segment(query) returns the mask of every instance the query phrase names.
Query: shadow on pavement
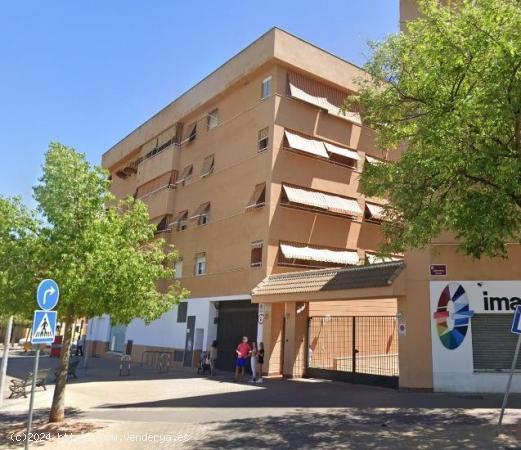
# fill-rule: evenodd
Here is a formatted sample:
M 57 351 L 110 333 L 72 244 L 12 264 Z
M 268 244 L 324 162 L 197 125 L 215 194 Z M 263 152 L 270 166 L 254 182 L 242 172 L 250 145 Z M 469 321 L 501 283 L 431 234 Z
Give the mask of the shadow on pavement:
M 207 395 L 200 395 L 134 403 L 108 404 L 98 407 L 111 409 L 126 408 L 232 408 L 237 407 L 274 408 L 278 407 L 295 408 L 321 408 L 325 407 L 354 408 L 423 408 L 428 409 L 451 408 L 465 409 L 486 408 L 499 408 L 503 396 L 494 394 L 484 395 L 476 395 L 403 392 L 391 389 L 364 386 L 346 383 L 322 381 L 312 382 L 305 380 L 270 380 L 261 385 L 247 385 L 251 388 L 246 390 Z M 509 400 L 509 408 L 521 409 L 521 395 L 517 394 L 511 396 Z
M 474 448 L 478 449 L 513 448 L 515 441 L 505 435 L 497 437 L 495 427 L 488 422 L 487 417 L 472 417 L 453 410 L 442 413 L 419 415 L 417 411 L 402 411 L 393 413 L 391 422 L 386 421 L 392 416 L 387 412 L 370 411 L 366 412 L 360 411 L 355 415 L 350 411 L 336 411 L 320 413 L 299 412 L 278 417 L 271 417 L 252 418 L 216 423 L 216 427 L 206 435 L 204 448 L 211 449 L 273 448 L 280 449 L 308 448 L 313 449 L 454 449 Z
M 72 421 L 81 417 L 81 410 L 73 408 L 66 408 L 65 414 L 67 419 L 61 423 L 48 424 L 49 408 L 43 408 L 41 409 L 35 409 L 33 413 L 33 423 L 32 432 L 41 435 L 41 440 L 31 443 L 35 446 L 42 445 L 48 440 L 45 435 L 50 432 L 54 437 L 57 433 L 66 434 L 79 434 L 93 431 L 97 427 L 89 423 L 83 423 L 77 420 Z M 10 413 L 4 413 L 0 412 L 0 446 L 3 448 L 19 448 L 24 444 L 25 440 L 17 441 L 16 438 L 21 439 L 25 436 L 27 421 L 27 411 L 22 412 Z

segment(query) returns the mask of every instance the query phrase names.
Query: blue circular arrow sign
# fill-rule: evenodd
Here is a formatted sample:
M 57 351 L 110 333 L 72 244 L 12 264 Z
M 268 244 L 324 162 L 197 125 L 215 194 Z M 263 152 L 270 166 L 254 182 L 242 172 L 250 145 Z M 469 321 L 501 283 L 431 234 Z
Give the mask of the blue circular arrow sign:
M 53 309 L 57 305 L 59 297 L 59 289 L 58 285 L 54 280 L 50 279 L 44 279 L 39 283 L 37 290 L 37 302 L 40 308 L 47 311 Z

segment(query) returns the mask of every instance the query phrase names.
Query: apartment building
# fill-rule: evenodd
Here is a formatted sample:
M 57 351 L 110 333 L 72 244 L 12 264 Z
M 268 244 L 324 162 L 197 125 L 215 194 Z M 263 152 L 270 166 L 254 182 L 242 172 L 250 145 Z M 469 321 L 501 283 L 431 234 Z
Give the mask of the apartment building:
M 374 146 L 372 130 L 362 124 L 359 112 L 355 109 L 342 114 L 339 109 L 348 95 L 356 91 L 356 80 L 367 76 L 360 68 L 282 30 L 273 28 L 129 134 L 104 154 L 102 164 L 111 172 L 113 193 L 120 198 L 132 195 L 148 204 L 151 219 L 157 226 L 157 234 L 178 249 L 181 259 L 175 264 L 176 276 L 190 292 L 190 298 L 148 326 L 138 318 L 126 326 L 112 325 L 108 316 L 91 320 L 88 337 L 93 353 L 122 352 L 130 341 L 133 360 L 145 358 L 144 352 L 162 351 L 171 352 L 176 363 L 191 367 L 216 338 L 219 343 L 219 366 L 224 369 L 233 368 L 235 346 L 242 335 L 265 343 L 267 355 L 264 372 L 275 375 L 284 373 L 284 322 L 288 313 L 283 303 L 252 303 L 251 290 L 268 276 L 314 269 L 352 267 L 379 262 L 378 247 L 380 241 L 381 199 L 364 198 L 359 187 L 360 174 L 368 164 L 381 164 L 386 156 Z M 396 299 L 386 299 L 376 303 L 362 299 L 347 306 L 334 301 L 317 303 L 305 315 L 352 315 L 354 311 L 365 311 L 372 315 L 395 315 Z M 287 367 L 287 374 L 293 374 L 293 367 Z

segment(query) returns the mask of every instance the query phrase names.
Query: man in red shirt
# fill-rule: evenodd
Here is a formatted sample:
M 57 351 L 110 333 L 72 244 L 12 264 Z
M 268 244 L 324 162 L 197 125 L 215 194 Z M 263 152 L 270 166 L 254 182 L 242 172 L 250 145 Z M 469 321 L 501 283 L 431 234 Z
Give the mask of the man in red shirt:
M 236 350 L 237 358 L 236 362 L 235 381 L 242 381 L 244 374 L 244 369 L 246 365 L 246 360 L 251 354 L 251 347 L 248 342 L 248 338 L 245 336 L 242 337 L 242 342 L 238 345 Z

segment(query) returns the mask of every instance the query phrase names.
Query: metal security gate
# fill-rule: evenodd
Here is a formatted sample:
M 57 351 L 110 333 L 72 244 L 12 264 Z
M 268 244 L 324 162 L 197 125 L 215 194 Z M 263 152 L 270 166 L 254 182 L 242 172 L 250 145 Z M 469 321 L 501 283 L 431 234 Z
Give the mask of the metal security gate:
M 256 341 L 257 335 L 258 305 L 252 304 L 249 299 L 244 301 L 227 301 L 219 303 L 219 314 L 217 334 L 218 348 L 218 355 L 216 367 L 221 370 L 229 371 L 233 371 L 235 367 L 237 345 L 241 342 L 242 336 L 248 336 L 249 342 Z M 246 370 L 249 371 L 249 363 Z
M 365 384 L 372 384 L 397 388 L 399 375 L 397 321 L 395 316 L 315 316 L 309 318 L 308 335 L 307 376 L 315 378 L 321 378 Z

